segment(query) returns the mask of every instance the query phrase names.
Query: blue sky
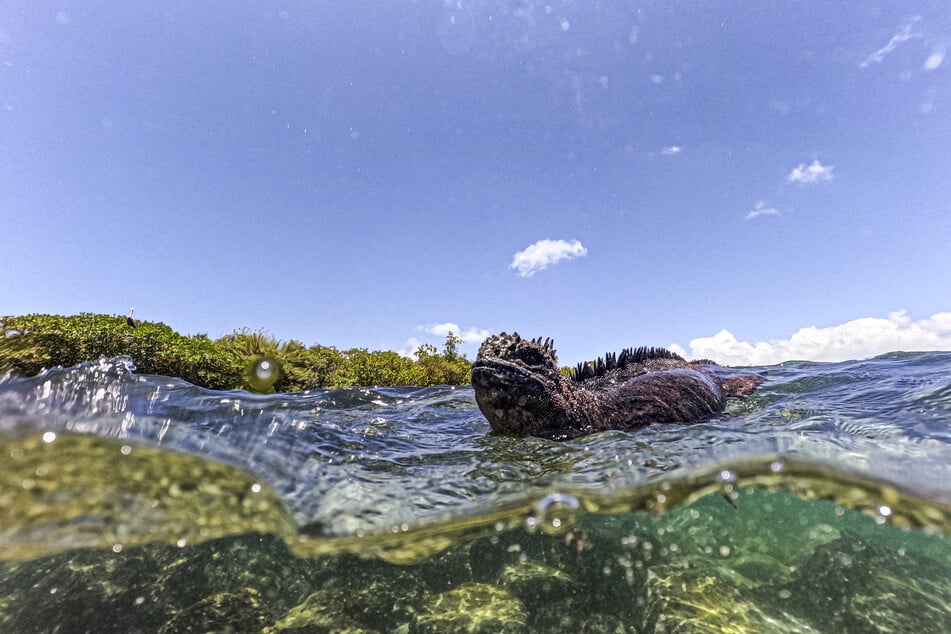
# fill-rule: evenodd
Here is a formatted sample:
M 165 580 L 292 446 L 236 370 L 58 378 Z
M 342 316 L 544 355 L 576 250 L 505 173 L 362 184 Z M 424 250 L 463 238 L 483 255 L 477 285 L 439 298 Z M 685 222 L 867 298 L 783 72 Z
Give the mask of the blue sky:
M 553 337 L 566 365 L 632 344 L 669 345 L 733 362 L 776 362 L 778 356 L 833 359 L 899 348 L 951 348 L 951 41 L 951 17 L 946 0 L 897 2 L 508 2 L 487 0 L 308 2 L 13 2 L 0 8 L 0 314 L 97 312 L 123 314 L 133 305 L 139 318 L 165 322 L 180 332 L 217 337 L 244 326 L 311 343 L 408 350 L 420 342 L 440 343 L 451 323 L 460 329 L 471 357 L 481 336 L 502 330 Z

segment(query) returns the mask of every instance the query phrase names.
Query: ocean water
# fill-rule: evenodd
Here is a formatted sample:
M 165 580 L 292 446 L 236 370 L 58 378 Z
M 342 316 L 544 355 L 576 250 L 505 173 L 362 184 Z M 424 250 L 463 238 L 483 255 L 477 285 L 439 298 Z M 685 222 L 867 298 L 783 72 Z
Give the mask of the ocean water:
M 134 373 L 132 360 L 123 357 L 48 371 L 38 376 L 0 378 L 0 632 L 951 632 L 951 353 L 898 353 L 867 360 L 834 364 L 796 363 L 757 369 L 769 378 L 752 396 L 734 401 L 720 418 L 696 425 L 650 427 L 634 433 L 610 432 L 562 443 L 492 436 L 469 388 L 358 388 L 275 395 L 209 391 L 178 380 Z

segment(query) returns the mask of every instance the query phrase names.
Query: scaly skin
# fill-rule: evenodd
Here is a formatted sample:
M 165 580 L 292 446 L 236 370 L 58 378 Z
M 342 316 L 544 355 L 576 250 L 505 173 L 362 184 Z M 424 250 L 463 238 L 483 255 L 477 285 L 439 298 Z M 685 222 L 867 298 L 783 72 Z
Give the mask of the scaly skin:
M 481 346 L 472 369 L 472 382 L 479 407 L 488 420 L 494 433 L 515 436 L 532 436 L 560 440 L 612 429 L 632 430 L 656 423 L 692 423 L 707 419 L 724 410 L 727 397 L 747 395 L 765 378 L 754 374 L 732 374 L 707 360 L 690 362 L 666 350 L 642 348 L 608 356 L 591 366 L 580 365 L 573 378 L 560 374 L 551 340 L 528 340 L 503 333 L 488 338 Z

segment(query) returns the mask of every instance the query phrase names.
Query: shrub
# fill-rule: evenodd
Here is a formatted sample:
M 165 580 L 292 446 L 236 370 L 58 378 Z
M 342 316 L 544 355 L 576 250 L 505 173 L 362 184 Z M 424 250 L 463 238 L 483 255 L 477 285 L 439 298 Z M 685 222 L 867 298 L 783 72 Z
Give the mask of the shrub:
M 271 391 L 285 392 L 358 385 L 369 386 L 467 384 L 471 377 L 471 363 L 457 351 L 461 340 L 451 332 L 447 337 L 443 352 L 428 344 L 420 345 L 411 360 L 391 351 L 371 351 L 365 348 L 354 348 L 341 352 L 335 348 L 317 344 L 308 347 L 296 340 L 283 342 L 262 331 L 238 330 L 213 342 L 206 335 L 182 336 L 163 323 L 139 321 L 136 328 L 129 327 L 124 317 L 84 313 L 76 316 L 34 315 L 0 317 L 0 371 L 33 376 L 48 367 L 71 366 L 105 356 L 129 355 L 133 358 L 138 372 L 179 377 L 196 385 L 222 390 L 250 387 L 249 370 L 254 362 L 263 357 L 271 358 L 282 369 Z

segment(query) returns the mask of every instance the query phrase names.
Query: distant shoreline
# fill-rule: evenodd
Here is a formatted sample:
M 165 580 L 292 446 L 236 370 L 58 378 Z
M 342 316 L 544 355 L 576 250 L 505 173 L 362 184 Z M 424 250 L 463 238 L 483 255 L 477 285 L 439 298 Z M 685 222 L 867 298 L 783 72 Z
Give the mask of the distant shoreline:
M 181 335 L 164 323 L 139 320 L 131 322 L 124 316 L 82 313 L 69 316 L 38 314 L 0 317 L 0 371 L 32 376 L 47 368 L 58 366 L 68 367 L 100 358 L 127 355 L 133 359 L 138 372 L 178 377 L 197 385 L 217 390 L 246 389 L 257 392 L 289 392 L 349 386 L 403 386 L 468 385 L 471 377 L 471 362 L 457 350 L 463 342 L 453 333 L 448 334 L 441 351 L 431 344 L 421 344 L 410 359 L 395 352 L 354 348 L 342 350 L 316 343 L 310 346 L 295 340 L 282 341 L 263 331 L 243 328 L 215 340 L 203 335 Z M 261 360 L 271 362 L 266 373 L 259 372 Z

